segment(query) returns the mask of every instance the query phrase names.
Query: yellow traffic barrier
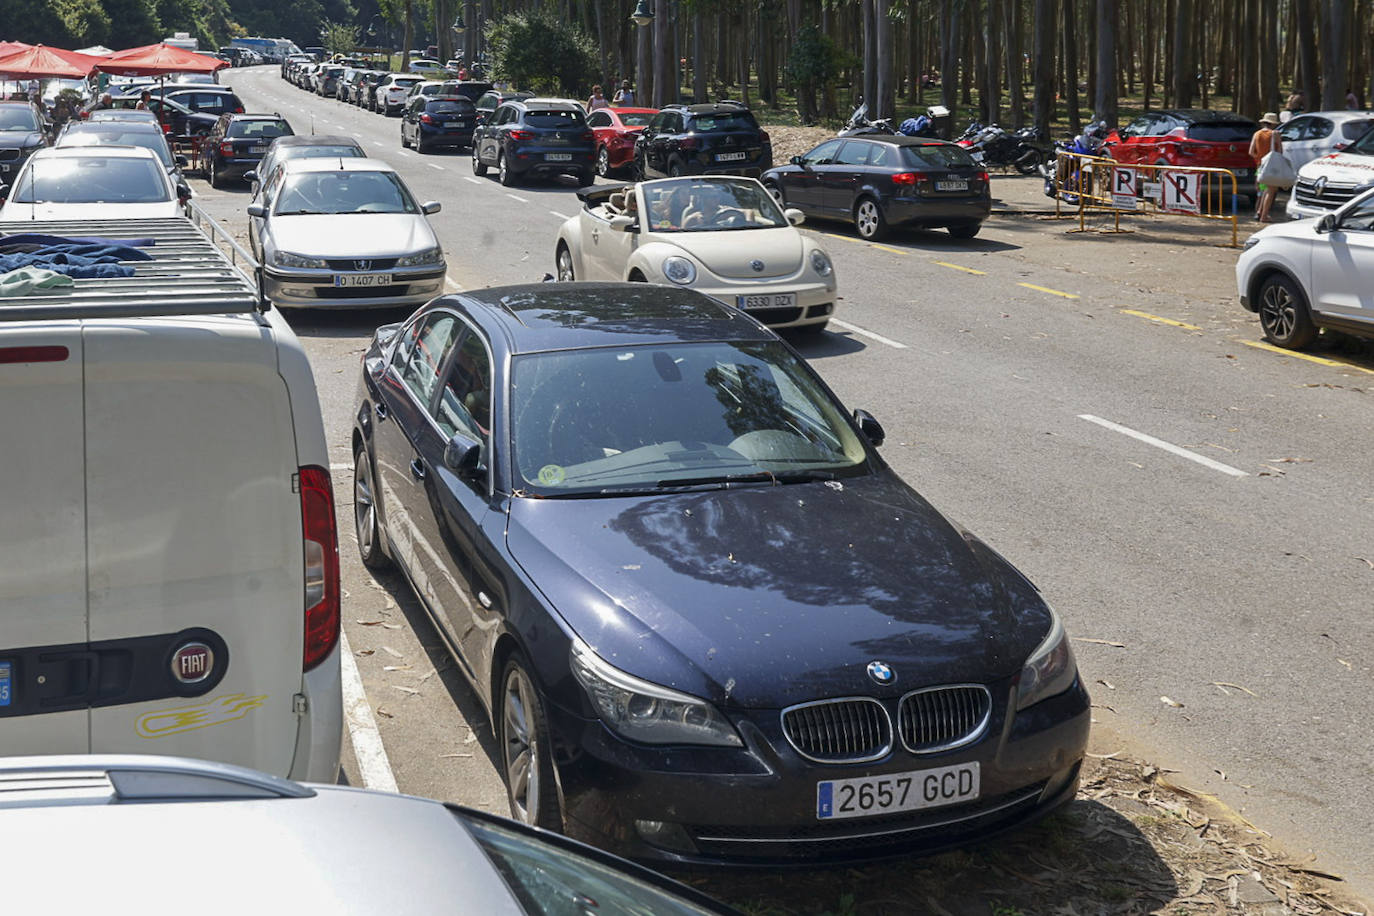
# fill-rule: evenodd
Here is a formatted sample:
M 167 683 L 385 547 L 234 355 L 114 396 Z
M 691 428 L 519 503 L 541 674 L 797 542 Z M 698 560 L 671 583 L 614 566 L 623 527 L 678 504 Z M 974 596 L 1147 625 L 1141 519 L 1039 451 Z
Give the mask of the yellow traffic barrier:
M 1238 247 L 1239 209 L 1236 176 L 1230 169 L 1139 164 L 1124 164 L 1112 159 L 1060 151 L 1056 164 L 1054 183 L 1057 216 L 1062 216 L 1061 202 L 1077 207 L 1078 232 L 1087 231 L 1085 223 L 1088 211 L 1113 213 L 1114 232 L 1122 232 L 1119 219 L 1123 213 L 1155 213 L 1231 222 L 1231 247 Z

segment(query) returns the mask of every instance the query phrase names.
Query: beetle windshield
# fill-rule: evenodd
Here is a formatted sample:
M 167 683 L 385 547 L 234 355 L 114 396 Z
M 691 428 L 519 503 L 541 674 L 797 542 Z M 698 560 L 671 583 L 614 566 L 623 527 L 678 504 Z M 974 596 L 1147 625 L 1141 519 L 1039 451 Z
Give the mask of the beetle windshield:
M 649 228 L 656 232 L 714 231 L 787 227 L 789 223 L 777 204 L 762 185 L 751 179 L 681 178 L 655 181 L 640 185 L 649 217 Z
M 516 357 L 512 369 L 512 443 L 519 486 L 546 496 L 585 495 L 689 486 L 766 485 L 863 473 L 867 452 L 837 404 L 800 360 L 778 342 L 713 342 L 657 344 L 536 353 Z

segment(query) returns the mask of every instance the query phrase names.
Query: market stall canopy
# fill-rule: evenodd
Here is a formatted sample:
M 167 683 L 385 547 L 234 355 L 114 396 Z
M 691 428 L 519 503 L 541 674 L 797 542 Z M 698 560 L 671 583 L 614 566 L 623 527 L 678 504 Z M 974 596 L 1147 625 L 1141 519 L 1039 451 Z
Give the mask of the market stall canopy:
M 23 42 L 11 41 L 0 41 L 0 56 L 8 55 L 17 51 L 23 50 L 33 46 Z
M 100 70 L 108 74 L 128 76 L 154 76 L 178 73 L 209 73 L 230 66 L 227 61 L 175 47 L 164 43 L 118 51 L 107 58 L 97 58 Z
M 105 63 L 104 58 L 85 55 L 76 52 L 36 45 L 0 56 L 0 79 L 40 79 L 49 77 L 75 79 L 87 77 L 96 67 Z

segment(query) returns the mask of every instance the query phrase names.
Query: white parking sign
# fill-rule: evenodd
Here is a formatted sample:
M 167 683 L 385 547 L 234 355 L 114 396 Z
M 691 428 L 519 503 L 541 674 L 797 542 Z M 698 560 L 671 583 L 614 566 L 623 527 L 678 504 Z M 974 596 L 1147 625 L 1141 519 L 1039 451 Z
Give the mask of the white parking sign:
M 1195 173 L 1167 171 L 1162 174 L 1163 194 L 1163 209 L 1186 212 L 1200 214 L 1201 176 Z
M 1137 210 L 1137 199 L 1138 191 L 1137 174 L 1134 169 L 1118 166 L 1113 168 L 1111 193 L 1112 197 L 1112 206 L 1117 209 Z

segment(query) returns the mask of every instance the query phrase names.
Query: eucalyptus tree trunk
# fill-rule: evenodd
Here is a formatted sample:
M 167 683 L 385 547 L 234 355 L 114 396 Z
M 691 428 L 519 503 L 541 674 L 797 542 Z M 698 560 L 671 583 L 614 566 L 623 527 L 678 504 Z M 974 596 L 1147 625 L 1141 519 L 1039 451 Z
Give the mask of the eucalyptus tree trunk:
M 1172 29 L 1173 47 L 1173 91 L 1172 95 L 1174 108 L 1189 108 L 1192 103 L 1195 71 L 1193 60 L 1193 45 L 1191 24 L 1193 0 L 1176 0 L 1176 12 Z
M 958 68 L 960 41 L 959 16 L 958 5 L 952 0 L 939 0 L 939 43 L 940 53 L 939 64 L 941 75 L 941 100 L 943 105 L 952 111 L 957 108 Z
M 1037 129 L 1047 136 L 1054 115 L 1055 101 L 1055 26 L 1057 10 L 1056 0 L 1034 0 L 1033 40 L 1035 101 L 1034 122 Z
M 636 102 L 641 105 L 649 104 L 653 97 L 654 79 L 652 62 L 653 58 L 652 44 L 653 36 L 650 27 L 640 26 L 635 28 L 636 42 Z
M 1018 128 L 1023 126 L 1025 118 L 1023 92 L 1024 73 L 1020 21 L 1021 0 L 1003 0 L 1003 29 L 1006 60 L 1006 83 L 1008 90 L 1011 123 Z
M 892 21 L 889 15 L 889 0 L 872 0 L 875 53 L 875 97 L 879 106 L 879 117 L 889 117 L 895 114 L 895 93 L 893 83 L 894 66 Z
M 1094 106 L 1096 115 L 1110 127 L 1116 127 L 1118 119 L 1119 80 L 1118 54 L 1118 23 L 1119 17 L 1118 0 L 1097 0 L 1096 6 L 1097 20 L 1097 79 Z
M 1339 110 L 1345 107 L 1348 54 L 1347 32 L 1350 21 L 1350 0 L 1321 0 L 1321 36 L 1322 48 L 1321 65 L 1322 77 L 1321 108 L 1327 110 Z
M 1280 97 L 1278 78 L 1279 73 L 1278 0 L 1260 0 L 1260 49 L 1258 65 L 1258 85 L 1261 102 L 1261 112 L 1280 108 L 1283 101 Z
M 692 26 L 692 55 L 693 93 L 695 102 L 706 102 L 708 98 L 706 56 L 704 35 L 705 25 L 701 11 L 697 9 L 693 11 Z
M 666 75 L 671 72 L 668 59 L 671 53 L 671 45 L 669 33 L 671 27 L 664 3 L 660 2 L 657 13 L 651 23 L 652 37 L 652 68 L 654 72 L 652 102 L 653 107 L 660 108 L 674 100 L 670 99 L 670 86 L 673 81 L 671 77 Z
M 401 71 L 406 73 L 409 69 L 411 48 L 414 40 L 414 15 L 413 0 L 405 0 L 403 16 L 403 46 L 402 50 Z
M 1063 84 L 1071 132 L 1076 135 L 1082 131 L 1082 121 L 1079 100 L 1078 77 L 1079 73 L 1078 62 L 1077 19 L 1075 8 L 1076 0 L 1063 0 L 1064 18 Z
M 981 106 L 985 123 L 995 124 L 1000 122 L 1000 84 L 998 62 L 1001 56 L 997 43 L 998 39 L 998 23 L 1000 19 L 999 0 L 987 0 L 986 14 L 982 21 L 982 71 L 980 75 Z

